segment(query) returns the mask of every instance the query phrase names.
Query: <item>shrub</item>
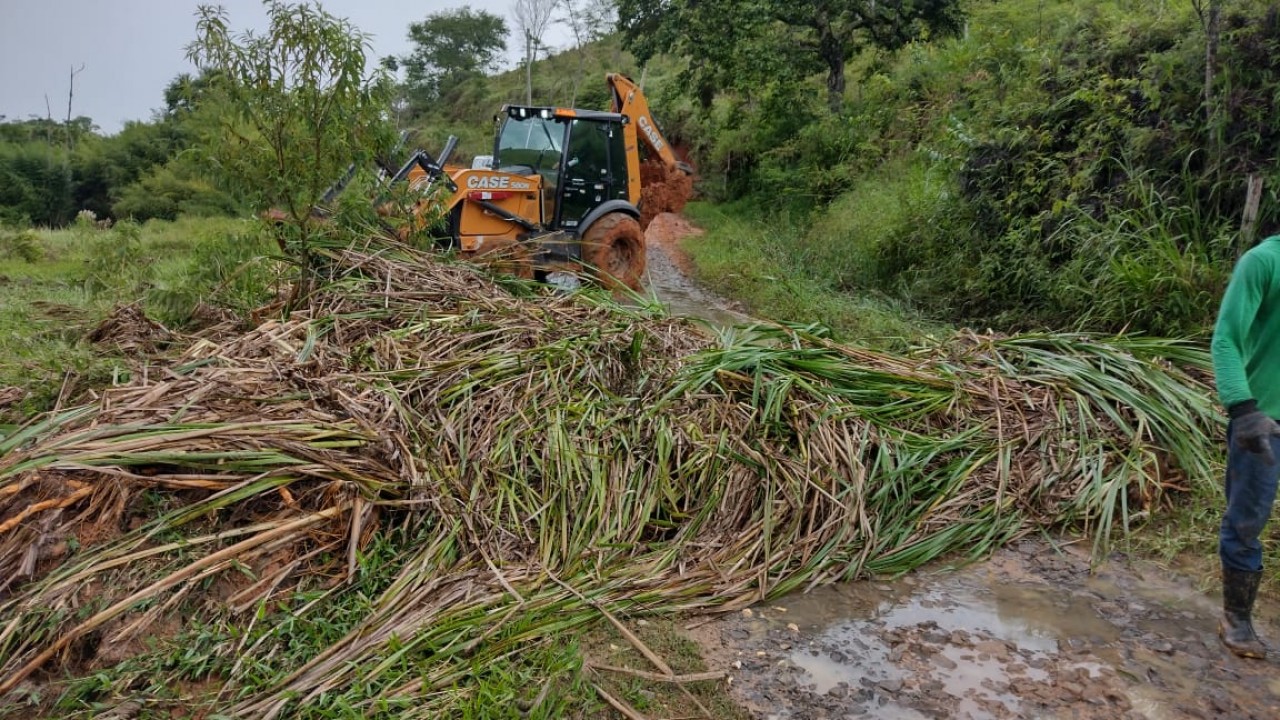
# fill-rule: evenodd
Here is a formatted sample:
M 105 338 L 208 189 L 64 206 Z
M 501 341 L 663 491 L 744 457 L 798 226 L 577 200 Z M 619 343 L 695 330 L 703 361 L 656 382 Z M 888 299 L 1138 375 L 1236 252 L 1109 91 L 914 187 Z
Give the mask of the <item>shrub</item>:
M 39 235 L 33 230 L 28 229 L 13 231 L 0 228 L 0 258 L 20 260 L 25 263 L 33 264 L 43 259 L 45 254 Z

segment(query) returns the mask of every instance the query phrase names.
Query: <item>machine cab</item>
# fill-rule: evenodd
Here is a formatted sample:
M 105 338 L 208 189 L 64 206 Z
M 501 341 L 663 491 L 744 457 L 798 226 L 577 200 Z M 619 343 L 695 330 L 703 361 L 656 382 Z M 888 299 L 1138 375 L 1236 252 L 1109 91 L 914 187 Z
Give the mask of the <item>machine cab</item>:
M 625 117 L 614 113 L 507 105 L 500 117 L 501 127 L 497 135 L 493 164 L 496 170 L 527 176 L 539 175 L 543 178 L 544 196 L 544 217 L 547 221 L 547 229 L 579 233 L 581 224 L 591 211 L 608 201 L 619 200 L 635 203 L 628 195 L 628 170 L 623 128 Z

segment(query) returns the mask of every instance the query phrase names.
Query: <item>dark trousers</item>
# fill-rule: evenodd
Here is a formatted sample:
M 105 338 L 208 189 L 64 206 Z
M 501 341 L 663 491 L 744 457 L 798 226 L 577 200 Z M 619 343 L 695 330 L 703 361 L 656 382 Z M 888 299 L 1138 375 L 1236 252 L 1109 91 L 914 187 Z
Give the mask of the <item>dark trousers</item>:
M 1228 427 L 1227 471 L 1225 484 L 1226 506 L 1220 528 L 1219 553 L 1223 567 L 1252 573 L 1262 569 L 1262 547 L 1260 536 L 1269 518 L 1277 493 L 1277 482 L 1280 477 L 1280 462 L 1268 466 L 1261 456 L 1237 447 L 1233 440 L 1234 425 Z M 1269 438 L 1276 456 L 1280 459 L 1280 438 Z

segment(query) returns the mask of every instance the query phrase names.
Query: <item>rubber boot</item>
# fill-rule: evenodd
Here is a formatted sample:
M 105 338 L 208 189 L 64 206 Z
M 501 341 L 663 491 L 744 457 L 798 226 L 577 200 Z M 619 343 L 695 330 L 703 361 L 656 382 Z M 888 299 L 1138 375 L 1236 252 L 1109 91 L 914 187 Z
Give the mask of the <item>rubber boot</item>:
M 1258 637 L 1252 625 L 1251 613 L 1256 598 L 1262 572 L 1251 572 L 1222 568 L 1224 613 L 1219 628 L 1219 635 L 1224 645 L 1237 656 L 1248 658 L 1266 658 L 1267 647 Z

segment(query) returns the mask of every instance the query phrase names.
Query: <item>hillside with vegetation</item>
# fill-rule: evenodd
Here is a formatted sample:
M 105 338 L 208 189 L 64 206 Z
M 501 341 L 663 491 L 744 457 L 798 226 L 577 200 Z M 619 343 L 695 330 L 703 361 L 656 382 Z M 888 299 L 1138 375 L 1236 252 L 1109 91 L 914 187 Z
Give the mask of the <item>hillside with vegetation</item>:
M 965 3 L 963 26 L 933 40 L 916 39 L 892 50 L 865 48 L 848 62 L 842 109 L 832 113 L 820 74 L 797 77 L 774 74 L 765 54 L 761 72 L 709 76 L 691 59 L 686 72 L 652 90 L 673 134 L 693 146 L 708 198 L 727 207 L 705 211 L 709 222 L 729 225 L 694 253 L 712 286 L 749 298 L 761 313 L 782 303 L 766 278 L 796 280 L 809 294 L 875 296 L 903 303 L 935 319 L 1001 329 L 1046 328 L 1204 335 L 1235 257 L 1280 221 L 1275 156 L 1280 123 L 1274 113 L 1280 33 L 1275 7 L 1268 3 L 1223 3 L 1215 74 L 1206 99 L 1206 30 L 1194 2 L 1006 1 Z M 1255 214 L 1245 214 L 1251 180 L 1263 189 Z M 783 62 L 785 49 L 759 40 L 751 53 L 773 52 Z M 654 50 L 648 28 L 639 25 L 635 42 Z M 680 50 L 679 38 L 656 49 Z M 775 22 L 758 33 L 781 32 Z

